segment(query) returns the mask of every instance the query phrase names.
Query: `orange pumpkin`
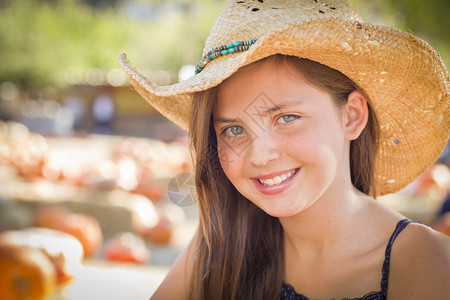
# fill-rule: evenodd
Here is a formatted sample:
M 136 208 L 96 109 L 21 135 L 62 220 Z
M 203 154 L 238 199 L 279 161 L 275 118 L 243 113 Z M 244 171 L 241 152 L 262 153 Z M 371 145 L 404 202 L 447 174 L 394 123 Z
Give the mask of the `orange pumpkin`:
M 0 243 L 5 243 L 18 246 L 33 248 L 44 252 L 52 263 L 55 269 L 56 275 L 56 281 L 58 285 L 69 283 L 72 280 L 74 272 L 81 266 L 81 261 L 83 257 L 83 249 L 81 244 L 76 238 L 69 234 L 54 230 L 45 228 L 34 227 L 20 230 L 21 231 L 11 230 L 0 233 Z
M 99 224 L 97 220 L 90 215 L 80 214 L 69 214 L 61 224 L 59 230 L 70 234 L 77 238 L 81 243 L 83 247 L 85 257 L 92 257 L 100 248 L 102 244 L 103 238 L 102 232 Z
M 98 222 L 96 219 L 89 215 L 81 214 L 73 214 L 61 206 L 56 205 L 52 205 L 39 210 L 35 215 L 35 225 L 38 226 L 58 230 L 70 234 L 78 239 L 82 244 L 84 251 L 84 257 L 91 257 L 98 251 L 101 246 L 103 239 L 102 231 Z
M 166 197 L 167 191 L 166 192 L 167 187 L 164 185 L 160 183 L 155 182 L 151 180 L 140 180 L 140 181 L 133 190 L 133 193 L 145 196 L 151 200 L 151 201 L 156 202 L 160 201 Z
M 160 216 L 159 222 L 155 227 L 149 228 L 142 232 L 142 235 L 148 242 L 156 244 L 168 244 L 171 242 L 174 231 L 174 223 L 166 216 Z
M 38 209 L 34 215 L 34 225 L 38 227 L 43 227 L 57 230 L 61 227 L 61 223 L 63 223 L 66 218 L 71 212 L 62 206 L 58 205 L 50 205 L 42 208 Z
M 139 264 L 143 264 L 147 263 L 150 259 L 150 252 L 147 248 L 142 238 L 130 232 L 123 232 L 118 234 L 106 244 L 103 255 L 107 259 L 113 261 L 123 262 L 127 262 Z
M 4 243 L 0 243 L 0 300 L 24 300 L 22 299 L 37 300 L 44 299 L 54 290 L 55 284 L 55 270 L 48 258 L 42 251 L 36 249 Z

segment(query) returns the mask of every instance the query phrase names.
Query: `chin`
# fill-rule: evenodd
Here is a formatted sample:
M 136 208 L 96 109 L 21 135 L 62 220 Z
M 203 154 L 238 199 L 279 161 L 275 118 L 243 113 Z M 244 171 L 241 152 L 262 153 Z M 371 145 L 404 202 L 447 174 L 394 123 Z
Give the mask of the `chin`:
M 257 205 L 257 206 L 270 216 L 278 218 L 284 218 L 291 217 L 300 213 L 306 208 L 302 207 L 297 207 L 294 205 L 278 204 L 280 205 L 268 205 L 270 206 Z
M 267 214 L 273 217 L 278 218 L 288 218 L 296 215 L 302 212 L 300 211 L 293 212 L 289 211 L 265 211 Z

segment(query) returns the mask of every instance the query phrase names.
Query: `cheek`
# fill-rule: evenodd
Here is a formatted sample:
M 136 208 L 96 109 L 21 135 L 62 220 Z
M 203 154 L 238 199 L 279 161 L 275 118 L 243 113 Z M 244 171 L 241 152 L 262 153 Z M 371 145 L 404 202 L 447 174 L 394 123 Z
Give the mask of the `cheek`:
M 309 130 L 311 131 L 300 133 L 302 134 L 291 135 L 285 139 L 286 150 L 289 156 L 293 157 L 302 162 L 306 168 L 309 165 L 314 166 L 318 166 L 327 170 L 335 169 L 337 160 L 340 158 L 336 151 L 336 141 L 330 136 L 316 130 Z
M 240 163 L 240 159 L 235 150 L 226 143 L 220 139 L 218 139 L 217 144 L 217 149 L 219 159 L 222 169 L 227 176 L 231 182 L 238 172 Z

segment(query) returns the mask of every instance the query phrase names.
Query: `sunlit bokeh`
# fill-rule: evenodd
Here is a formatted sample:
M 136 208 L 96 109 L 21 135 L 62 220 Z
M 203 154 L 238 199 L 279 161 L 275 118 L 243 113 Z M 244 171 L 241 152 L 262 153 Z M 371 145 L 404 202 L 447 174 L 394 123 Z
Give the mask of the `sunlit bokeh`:
M 186 133 L 163 117 L 135 92 L 117 61 L 117 56 L 124 51 L 144 75 L 159 85 L 170 85 L 193 76 L 195 67 L 202 54 L 204 40 L 226 2 L 217 0 L 0 0 L 0 274 L 0 293 L 9 290 L 10 299 L 147 299 L 159 284 L 173 262 L 195 231 L 198 216 L 195 204 L 185 207 L 173 202 L 167 195 L 191 193 L 186 184 L 173 185 L 178 174 L 189 174 L 193 171 Z M 449 2 L 444 0 L 430 2 L 419 0 L 352 0 L 364 19 L 370 22 L 397 27 L 420 36 L 438 50 L 447 65 L 450 60 Z M 384 197 L 380 200 L 415 220 L 434 225 L 450 235 L 450 216 L 442 210 L 450 188 L 450 152 L 446 150 L 436 165 L 398 194 Z

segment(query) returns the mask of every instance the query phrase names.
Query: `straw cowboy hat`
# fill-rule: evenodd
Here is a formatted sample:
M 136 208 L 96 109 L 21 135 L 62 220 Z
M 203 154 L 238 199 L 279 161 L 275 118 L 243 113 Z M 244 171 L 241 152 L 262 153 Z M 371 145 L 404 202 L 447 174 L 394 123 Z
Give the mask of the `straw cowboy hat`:
M 410 34 L 394 28 L 366 23 L 361 18 L 349 2 L 344 0 L 234 0 L 229 2 L 213 27 L 206 41 L 201 60 L 194 76 L 184 81 L 168 86 L 158 86 L 138 72 L 130 63 L 124 53 L 119 56 L 119 62 L 127 73 L 133 86 L 148 102 L 169 119 L 184 129 L 188 129 L 193 94 L 218 85 L 241 67 L 273 54 L 291 55 L 316 61 L 340 71 L 359 85 L 371 99 L 381 126 L 381 133 L 375 171 L 380 195 L 398 191 L 411 182 L 434 163 L 446 145 L 449 135 L 449 74 L 438 53 L 425 42 Z

